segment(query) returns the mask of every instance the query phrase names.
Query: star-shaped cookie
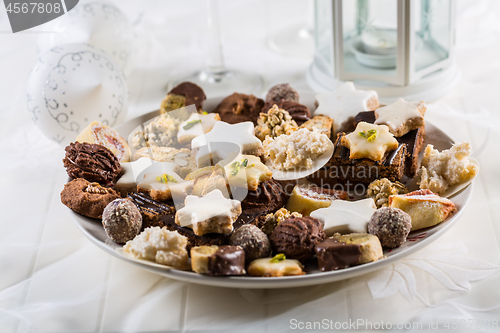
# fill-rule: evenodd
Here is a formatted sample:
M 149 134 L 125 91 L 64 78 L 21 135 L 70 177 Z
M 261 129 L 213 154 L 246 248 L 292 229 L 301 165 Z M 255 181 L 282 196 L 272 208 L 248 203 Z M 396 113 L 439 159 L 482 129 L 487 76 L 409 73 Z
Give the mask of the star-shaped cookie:
M 366 233 L 369 220 L 377 208 L 373 199 L 371 198 L 356 201 L 334 200 L 328 208 L 322 208 L 314 211 L 309 215 L 319 220 L 324 224 L 324 231 L 327 236 L 331 236 L 335 233 L 347 234 L 348 233 Z
M 229 124 L 222 121 L 217 121 L 210 132 L 195 138 L 191 141 L 191 148 L 199 148 L 197 155 L 198 166 L 206 164 L 208 159 L 217 160 L 224 159 L 228 157 L 230 153 L 256 155 L 261 155 L 262 143 L 258 138 L 254 136 L 254 124 L 251 122 L 245 122 L 234 124 Z
M 367 91 L 361 90 L 357 90 L 352 82 L 346 82 L 331 92 L 317 94 L 315 97 L 319 107 L 314 112 L 313 116 L 321 115 L 321 114 L 329 117 L 334 120 L 334 135 L 340 130 L 342 125 L 346 123 L 351 117 L 355 117 L 360 111 L 370 111 L 375 110 L 378 106 L 378 95 L 376 91 L 371 90 Z
M 354 132 L 344 136 L 342 138 L 341 144 L 350 150 L 350 159 L 354 159 L 367 158 L 376 161 L 380 161 L 387 151 L 391 151 L 397 148 L 399 144 L 394 135 L 390 133 L 388 127 L 385 125 L 377 125 L 364 122 L 359 122 Z
M 395 102 L 384 107 L 379 108 L 375 110 L 375 117 L 376 119 L 375 124 L 380 125 L 386 125 L 389 127 L 389 131 L 397 137 L 403 136 L 410 131 L 418 128 L 424 125 L 424 115 L 426 111 L 426 104 L 423 102 L 408 102 L 401 98 Z
M 185 206 L 181 209 L 177 210 L 175 217 L 175 221 L 178 225 L 192 228 L 196 235 L 203 235 L 207 233 L 220 233 L 225 234 L 233 231 L 233 224 L 241 213 L 241 205 L 239 201 L 225 198 L 220 190 L 216 189 L 201 197 L 190 195 L 185 198 Z

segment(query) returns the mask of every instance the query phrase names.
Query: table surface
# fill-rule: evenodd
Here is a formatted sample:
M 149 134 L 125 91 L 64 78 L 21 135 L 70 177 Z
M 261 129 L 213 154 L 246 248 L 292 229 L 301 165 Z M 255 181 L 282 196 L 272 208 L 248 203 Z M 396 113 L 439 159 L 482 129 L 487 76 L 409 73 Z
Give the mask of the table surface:
M 319 331 L 331 327 L 363 330 L 363 323 L 374 328 L 433 328 L 450 326 L 498 328 L 500 317 L 500 220 L 499 216 L 500 188 L 499 147 L 495 136 L 500 134 L 500 111 L 497 106 L 500 87 L 500 23 L 500 3 L 496 1 L 462 1 L 458 2 L 457 62 L 462 72 L 462 82 L 450 94 L 430 104 L 425 117 L 458 141 L 471 141 L 474 156 L 481 163 L 481 171 L 475 182 L 472 198 L 459 221 L 441 238 L 418 253 L 369 275 L 314 287 L 273 290 L 244 290 L 209 287 L 175 281 L 155 275 L 110 256 L 85 239 L 60 201 L 59 195 L 67 176 L 62 166 L 63 148 L 45 137 L 32 122 L 26 108 L 25 95 L 26 78 L 37 57 L 37 38 L 50 32 L 45 25 L 23 33 L 11 34 L 4 9 L 0 10 L 0 169 L 0 332 L 116 332 L 239 331 L 278 332 L 301 328 Z M 168 80 L 182 71 L 188 71 L 203 66 L 205 2 L 197 1 L 187 4 L 170 1 L 115 1 L 132 20 L 139 35 L 137 64 L 128 79 L 130 92 L 129 118 L 154 110 L 164 96 Z M 312 60 L 283 56 L 269 49 L 265 41 L 272 33 L 302 22 L 308 5 L 306 1 L 223 1 L 221 16 L 225 57 L 228 66 L 254 71 L 265 78 L 267 86 L 287 81 L 300 92 L 310 92 L 305 80 L 305 71 Z M 179 30 L 186 22 L 190 29 Z

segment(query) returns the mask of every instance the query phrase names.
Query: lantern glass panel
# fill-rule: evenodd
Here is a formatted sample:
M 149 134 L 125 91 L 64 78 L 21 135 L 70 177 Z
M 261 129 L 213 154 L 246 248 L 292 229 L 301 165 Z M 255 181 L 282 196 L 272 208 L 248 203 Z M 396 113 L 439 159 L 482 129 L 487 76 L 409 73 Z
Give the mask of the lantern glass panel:
M 334 60 L 333 55 L 332 12 L 332 0 L 315 0 L 315 43 L 316 47 L 315 60 L 321 69 L 323 71 L 333 76 Z
M 398 4 L 397 0 L 348 0 L 342 2 L 343 53 L 344 57 L 343 66 L 343 72 L 361 74 L 367 76 L 397 76 L 398 22 Z
M 416 11 L 416 15 L 412 16 L 416 19 L 415 28 L 415 70 L 419 71 L 429 67 L 448 58 L 451 45 L 450 30 L 450 0 L 415 0 L 413 9 Z

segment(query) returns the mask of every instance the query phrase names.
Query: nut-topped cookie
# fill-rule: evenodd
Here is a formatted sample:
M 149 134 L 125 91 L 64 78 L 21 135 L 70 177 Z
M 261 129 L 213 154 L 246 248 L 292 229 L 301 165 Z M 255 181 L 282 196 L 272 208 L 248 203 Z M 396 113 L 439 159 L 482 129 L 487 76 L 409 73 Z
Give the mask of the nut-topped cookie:
M 99 219 L 101 218 L 104 209 L 110 202 L 121 197 L 113 189 L 104 187 L 95 182 L 92 183 L 82 178 L 77 178 L 66 184 L 60 195 L 62 203 L 77 213 L 89 217 Z
M 266 113 L 260 113 L 259 119 L 257 121 L 258 124 L 255 128 L 255 135 L 263 142 L 267 136 L 274 138 L 280 135 L 285 134 L 289 134 L 294 131 L 298 129 L 298 127 L 296 123 L 287 111 L 283 109 L 280 109 L 276 104 Z

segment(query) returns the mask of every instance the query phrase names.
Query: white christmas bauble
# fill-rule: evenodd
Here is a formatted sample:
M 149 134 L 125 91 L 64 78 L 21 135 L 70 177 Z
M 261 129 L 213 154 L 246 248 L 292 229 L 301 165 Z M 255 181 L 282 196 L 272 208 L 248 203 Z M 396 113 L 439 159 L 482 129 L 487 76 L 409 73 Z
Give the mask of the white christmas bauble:
M 80 131 L 93 121 L 99 121 L 109 126 L 114 126 L 122 122 L 126 115 L 128 100 L 128 89 L 126 80 L 121 69 L 108 54 L 99 49 L 87 44 L 66 44 L 54 48 L 43 54 L 32 69 L 27 81 L 27 106 L 37 126 L 48 136 L 61 144 L 66 145 L 74 140 Z
M 92 45 L 101 49 L 111 56 L 127 75 L 131 72 L 133 65 L 133 58 L 135 41 L 135 37 L 132 25 L 123 12 L 111 3 L 104 1 L 93 1 L 86 3 L 79 3 L 70 11 L 65 15 L 55 20 L 50 30 L 54 33 L 41 35 L 38 44 L 40 51 L 43 52 L 56 46 L 71 43 L 84 43 Z

